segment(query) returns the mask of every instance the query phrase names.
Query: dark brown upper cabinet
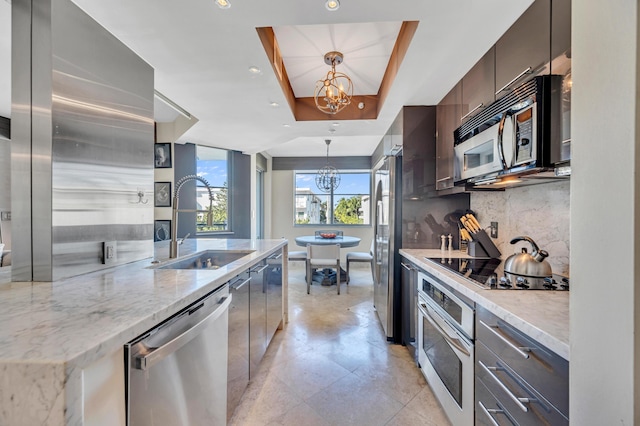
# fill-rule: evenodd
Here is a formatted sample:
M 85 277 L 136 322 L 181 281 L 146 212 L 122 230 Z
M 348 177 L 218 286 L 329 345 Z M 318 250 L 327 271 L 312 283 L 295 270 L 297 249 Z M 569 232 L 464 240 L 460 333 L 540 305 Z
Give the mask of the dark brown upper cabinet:
M 495 49 L 493 46 L 471 69 L 463 78 L 462 83 L 462 110 L 463 114 L 458 122 L 458 126 L 481 111 L 495 100 Z
M 453 160 L 454 146 L 454 138 L 453 134 L 455 129 L 460 126 L 460 119 L 465 112 L 462 103 L 462 82 L 458 82 L 436 107 L 436 151 L 435 180 L 436 190 L 444 190 L 454 188 L 454 164 Z
M 495 73 L 496 99 L 500 98 L 511 88 L 537 74 L 542 73 L 551 60 L 550 44 L 551 30 L 551 0 L 536 0 L 495 44 L 495 60 L 496 66 Z

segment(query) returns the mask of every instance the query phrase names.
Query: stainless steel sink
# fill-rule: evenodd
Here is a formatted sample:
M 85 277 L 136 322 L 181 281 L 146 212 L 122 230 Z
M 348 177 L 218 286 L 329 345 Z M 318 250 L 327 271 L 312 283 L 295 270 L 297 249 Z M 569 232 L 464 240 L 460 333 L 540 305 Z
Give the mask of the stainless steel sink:
M 210 250 L 209 250 L 206 250 L 173 260 L 153 267 L 155 269 L 207 269 L 211 270 L 219 268 L 237 260 L 254 252 L 253 250 L 245 251 Z

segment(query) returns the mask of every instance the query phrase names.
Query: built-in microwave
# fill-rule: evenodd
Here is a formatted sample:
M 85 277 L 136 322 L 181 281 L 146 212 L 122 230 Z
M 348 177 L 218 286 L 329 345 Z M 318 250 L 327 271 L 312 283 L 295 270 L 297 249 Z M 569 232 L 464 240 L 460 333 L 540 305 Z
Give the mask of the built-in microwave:
M 483 111 L 459 127 L 454 133 L 454 158 L 455 163 L 454 183 L 459 184 L 471 183 L 476 184 L 501 177 L 543 171 L 568 163 L 570 159 L 562 137 L 563 115 L 563 75 L 546 75 L 536 77 L 518 87 L 502 98 L 491 104 Z

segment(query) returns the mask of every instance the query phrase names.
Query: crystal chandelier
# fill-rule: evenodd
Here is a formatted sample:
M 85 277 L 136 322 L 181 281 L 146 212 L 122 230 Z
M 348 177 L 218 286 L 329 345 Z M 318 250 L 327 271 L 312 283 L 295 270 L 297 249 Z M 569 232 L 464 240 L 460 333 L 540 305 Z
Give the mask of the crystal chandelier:
M 325 78 L 317 81 L 314 96 L 316 106 L 321 111 L 328 114 L 336 114 L 350 104 L 353 93 L 353 85 L 351 79 L 345 74 L 340 72 L 336 72 L 335 67 L 343 62 L 343 54 L 335 51 L 324 54 L 324 62 L 331 66 L 331 70 L 328 71 Z
M 328 193 L 332 192 L 339 186 L 341 177 L 338 170 L 334 167 L 329 164 L 329 146 L 332 141 L 327 139 L 325 142 L 327 146 L 327 164 L 316 172 L 316 184 L 319 190 Z

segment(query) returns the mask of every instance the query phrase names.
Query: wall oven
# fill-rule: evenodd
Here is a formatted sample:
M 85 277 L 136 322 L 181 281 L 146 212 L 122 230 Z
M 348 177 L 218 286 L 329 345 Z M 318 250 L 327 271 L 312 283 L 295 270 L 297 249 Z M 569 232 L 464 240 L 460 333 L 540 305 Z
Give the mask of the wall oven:
M 454 425 L 474 425 L 474 303 L 429 273 L 421 271 L 418 274 L 418 359 L 421 370 L 450 420 Z

